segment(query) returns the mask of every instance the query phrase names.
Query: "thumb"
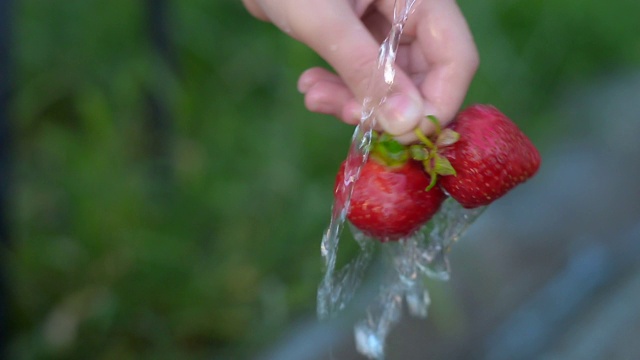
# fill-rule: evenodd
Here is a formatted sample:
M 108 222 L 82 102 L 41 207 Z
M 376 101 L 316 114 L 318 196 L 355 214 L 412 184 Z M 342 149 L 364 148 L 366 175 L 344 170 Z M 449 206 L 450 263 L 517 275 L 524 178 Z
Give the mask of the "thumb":
M 290 20 L 292 35 L 309 46 L 331 65 L 354 95 L 360 103 L 365 97 L 375 95 L 368 93 L 371 77 L 378 64 L 379 45 L 348 2 L 339 0 L 325 0 L 325 2 L 306 2 L 304 11 Z M 378 123 L 382 130 L 393 135 L 401 135 L 412 132 L 418 125 L 424 115 L 423 101 L 418 89 L 403 71 L 396 69 L 392 92 L 379 112 Z M 379 79 L 372 79 L 383 85 L 382 73 Z

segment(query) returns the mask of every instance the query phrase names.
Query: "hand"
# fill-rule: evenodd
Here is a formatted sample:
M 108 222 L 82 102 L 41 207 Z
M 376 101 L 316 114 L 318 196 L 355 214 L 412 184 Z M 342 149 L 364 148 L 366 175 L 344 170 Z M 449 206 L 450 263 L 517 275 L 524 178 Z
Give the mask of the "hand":
M 360 119 L 362 101 L 365 96 L 372 72 L 376 68 L 379 45 L 388 34 L 393 18 L 394 0 L 242 0 L 249 12 L 259 19 L 272 22 L 287 34 L 311 47 L 335 69 L 336 73 L 317 67 L 306 70 L 300 77 L 297 88 L 305 95 L 305 105 L 310 111 L 332 115 L 349 124 L 357 124 Z M 407 143 L 416 140 L 413 131 L 418 126 L 426 134 L 433 132 L 435 126 L 424 117 L 433 114 L 445 125 L 452 120 L 462 103 L 479 62 L 478 55 L 471 33 L 463 16 L 454 0 L 419 0 L 404 29 L 396 60 L 397 70 L 392 92 L 379 112 L 378 123 L 380 129 L 393 135 L 400 141 Z

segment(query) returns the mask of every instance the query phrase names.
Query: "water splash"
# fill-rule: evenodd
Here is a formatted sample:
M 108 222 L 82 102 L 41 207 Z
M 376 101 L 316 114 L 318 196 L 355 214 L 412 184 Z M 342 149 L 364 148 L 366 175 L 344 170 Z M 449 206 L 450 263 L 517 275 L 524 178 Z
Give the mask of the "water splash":
M 449 279 L 449 266 L 447 254 L 454 243 L 482 212 L 485 208 L 465 209 L 452 199 L 448 199 L 434 218 L 422 229 L 413 235 L 394 243 L 387 243 L 380 246 L 386 260 L 383 271 L 383 281 L 378 296 L 367 310 L 367 318 L 355 325 L 356 346 L 359 352 L 371 358 L 380 359 L 384 358 L 385 341 L 390 330 L 401 318 L 403 299 L 411 316 L 423 318 L 427 316 L 430 303 L 430 296 L 425 284 L 426 278 L 445 280 Z M 372 243 L 378 243 L 373 239 L 368 240 Z
M 345 307 L 354 295 L 377 248 L 381 249 L 386 260 L 383 271 L 383 280 L 377 297 L 367 310 L 367 317 L 355 326 L 356 345 L 359 352 L 371 358 L 380 359 L 384 357 L 385 340 L 390 330 L 401 318 L 402 304 L 406 302 L 410 315 L 419 317 L 427 317 L 430 298 L 425 283 L 426 277 L 442 280 L 449 279 L 449 266 L 447 254 L 451 246 L 481 213 L 483 209 L 466 210 L 452 199 L 448 199 L 433 219 L 419 231 L 411 236 L 396 242 L 381 244 L 377 241 L 369 238 L 352 226 L 351 231 L 360 248 L 356 257 L 340 269 L 336 269 L 338 245 L 349 207 L 354 184 L 358 177 L 361 169 L 368 159 L 370 146 L 378 108 L 385 102 L 395 78 L 395 60 L 402 31 L 416 0 L 396 0 L 394 10 L 394 22 L 389 35 L 380 47 L 377 67 L 373 72 L 366 97 L 363 102 L 361 120 L 354 132 L 345 165 L 343 186 L 336 187 L 343 193 L 335 194 L 335 199 L 345 199 L 344 203 L 334 202 L 329 226 L 325 232 L 321 244 L 321 253 L 325 266 L 325 273 L 318 289 L 317 312 L 321 319 L 333 316 Z
M 318 313 L 322 311 L 325 316 L 334 315 L 346 306 L 359 286 L 364 273 L 376 251 L 382 251 L 384 258 L 382 273 L 382 282 L 377 296 L 367 309 L 365 319 L 357 323 L 354 329 L 357 349 L 361 353 L 371 358 L 384 359 L 385 341 L 390 330 L 401 318 L 403 301 L 411 315 L 422 318 L 427 316 L 430 303 L 429 292 L 425 285 L 425 279 L 448 280 L 450 271 L 447 255 L 451 247 L 480 215 L 485 208 L 466 209 L 451 198 L 445 201 L 440 210 L 428 224 L 411 236 L 396 242 L 382 243 L 365 235 L 352 225 L 351 230 L 360 248 L 358 255 L 338 271 L 325 273 L 325 277 L 331 281 L 324 281 L 319 288 L 318 297 L 323 298 L 325 302 L 319 302 Z M 337 253 L 332 253 L 333 262 Z M 326 307 L 320 308 L 321 303 Z
M 335 273 L 338 244 L 350 203 L 353 186 L 359 175 L 361 169 L 368 159 L 370 145 L 372 138 L 372 131 L 375 125 L 377 109 L 384 103 L 395 79 L 395 70 L 394 66 L 398 47 L 405 24 L 412 10 L 416 0 L 396 0 L 394 7 L 394 21 L 388 37 L 384 40 L 379 50 L 378 61 L 369 82 L 367 92 L 368 96 L 363 100 L 361 119 L 353 134 L 349 151 L 345 162 L 343 186 L 338 187 L 339 194 L 335 194 L 335 199 L 345 199 L 343 203 L 333 202 L 331 221 L 323 237 L 321 245 L 321 253 L 325 266 L 325 275 L 319 288 L 317 311 L 319 318 L 325 318 L 331 316 L 337 310 L 341 310 L 353 294 L 352 290 L 345 290 L 335 284 L 346 282 L 358 282 L 349 270 Z M 366 266 L 370 259 L 367 241 L 358 241 L 363 250 L 356 260 Z

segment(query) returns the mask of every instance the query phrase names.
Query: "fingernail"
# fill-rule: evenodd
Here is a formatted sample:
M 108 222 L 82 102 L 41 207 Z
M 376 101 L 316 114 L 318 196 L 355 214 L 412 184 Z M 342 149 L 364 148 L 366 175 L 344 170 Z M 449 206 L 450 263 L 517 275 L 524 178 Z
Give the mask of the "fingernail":
M 302 94 L 306 94 L 306 93 L 309 89 L 311 85 L 311 82 L 305 77 L 301 77 L 299 81 L 298 80 L 297 88 L 298 92 Z
M 380 125 L 385 132 L 394 135 L 400 135 L 412 131 L 418 125 L 420 120 L 423 115 L 423 106 L 421 101 L 413 98 L 405 94 L 394 94 L 386 100 L 380 111 L 379 118 Z
M 437 117 L 435 109 L 429 103 L 425 103 L 423 108 L 423 112 L 418 121 L 416 128 L 419 127 L 423 133 L 427 136 L 431 135 L 435 131 L 435 126 L 430 119 L 427 118 L 428 115 L 432 115 Z M 402 144 L 409 144 L 419 140 L 413 130 L 416 129 L 412 127 L 409 132 L 405 132 L 404 134 L 393 137 Z

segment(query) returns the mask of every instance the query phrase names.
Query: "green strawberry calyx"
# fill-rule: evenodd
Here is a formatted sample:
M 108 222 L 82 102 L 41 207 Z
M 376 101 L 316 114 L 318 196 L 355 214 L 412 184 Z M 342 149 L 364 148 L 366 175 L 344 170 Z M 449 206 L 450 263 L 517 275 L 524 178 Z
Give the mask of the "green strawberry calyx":
M 460 139 L 460 134 L 449 128 L 442 129 L 441 124 L 435 116 L 430 115 L 426 117 L 435 125 L 434 140 L 430 139 L 418 128 L 413 131 L 421 142 L 410 146 L 410 152 L 413 159 L 422 162 L 425 172 L 429 175 L 431 179 L 430 183 L 426 189 L 427 192 L 436 185 L 438 176 L 442 176 L 457 175 L 456 171 L 453 167 L 448 159 L 440 153 L 441 149 L 452 145 Z
M 438 176 L 456 175 L 456 171 L 453 167 L 448 159 L 440 153 L 441 149 L 452 145 L 460 139 L 460 134 L 451 129 L 447 128 L 442 129 L 440 123 L 436 117 L 431 115 L 426 117 L 435 124 L 435 130 L 432 139 L 428 138 L 418 127 L 414 131 L 420 142 L 407 146 L 400 143 L 389 134 L 373 132 L 370 156 L 376 161 L 390 168 L 397 168 L 402 166 L 412 159 L 422 163 L 425 171 L 430 177 L 430 183 L 424 191 L 429 191 L 436 185 Z
M 385 133 L 380 134 L 373 132 L 372 147 L 370 156 L 375 160 L 384 165 L 391 168 L 395 168 L 403 166 L 410 158 L 410 156 L 408 148 L 397 141 L 390 135 Z

